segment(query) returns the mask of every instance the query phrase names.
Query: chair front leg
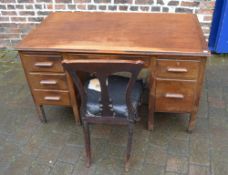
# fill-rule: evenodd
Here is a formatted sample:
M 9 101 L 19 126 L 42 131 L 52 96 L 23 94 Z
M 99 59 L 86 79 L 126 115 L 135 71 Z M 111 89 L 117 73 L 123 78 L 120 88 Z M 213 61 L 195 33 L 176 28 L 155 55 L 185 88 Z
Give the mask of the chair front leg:
M 134 124 L 132 122 L 128 124 L 128 141 L 127 145 L 126 158 L 125 167 L 125 171 L 128 171 L 129 169 L 129 160 L 131 155 L 132 145 L 133 132 L 133 128 Z
M 89 167 L 90 167 L 91 163 L 91 152 L 90 137 L 89 124 L 87 122 L 83 122 L 83 126 L 84 138 L 85 145 L 86 161 L 86 166 Z

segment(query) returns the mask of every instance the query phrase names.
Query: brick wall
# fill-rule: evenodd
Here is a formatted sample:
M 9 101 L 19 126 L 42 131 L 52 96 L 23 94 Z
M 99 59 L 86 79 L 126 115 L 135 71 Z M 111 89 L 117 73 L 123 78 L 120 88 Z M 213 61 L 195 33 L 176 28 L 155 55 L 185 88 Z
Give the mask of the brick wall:
M 212 16 L 214 5 L 214 0 L 0 0 L 0 48 L 12 48 L 19 41 L 33 28 L 41 22 L 50 12 L 59 11 L 91 11 L 124 12 L 132 12 L 149 13 L 158 12 L 181 13 L 196 13 L 201 24 L 203 30 L 206 37 L 208 37 L 209 33 Z

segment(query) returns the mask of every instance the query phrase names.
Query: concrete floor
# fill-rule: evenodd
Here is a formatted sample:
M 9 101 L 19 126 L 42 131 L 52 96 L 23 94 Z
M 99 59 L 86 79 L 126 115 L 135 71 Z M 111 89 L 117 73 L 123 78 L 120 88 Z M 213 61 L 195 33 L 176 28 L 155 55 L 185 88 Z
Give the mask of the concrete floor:
M 124 171 L 124 156 L 127 136 L 125 127 L 97 126 L 92 126 L 92 165 L 89 169 L 85 167 L 82 128 L 79 126 L 75 126 L 73 115 L 71 108 L 47 106 L 45 109 L 49 123 L 43 124 L 38 120 L 32 100 L 17 53 L 13 51 L 0 50 L 0 57 L 0 135 L 0 175 L 45 175 L 49 174 L 54 175 L 118 175 L 193 175 L 228 175 L 228 61 L 228 57 L 224 56 L 213 56 L 208 60 L 206 77 L 201 99 L 200 108 L 198 115 L 196 128 L 192 134 L 186 133 L 188 118 L 187 114 L 177 114 L 157 113 L 155 121 L 155 130 L 152 132 L 146 130 L 146 106 L 142 107 L 140 114 L 143 119 L 135 126 L 133 149 L 130 170 L 127 174 Z

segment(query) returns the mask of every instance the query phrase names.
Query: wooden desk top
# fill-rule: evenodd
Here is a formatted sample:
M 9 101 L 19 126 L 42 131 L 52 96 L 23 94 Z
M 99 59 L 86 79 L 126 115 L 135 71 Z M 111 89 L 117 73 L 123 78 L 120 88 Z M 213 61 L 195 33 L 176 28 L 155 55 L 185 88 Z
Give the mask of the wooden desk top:
M 197 17 L 192 14 L 170 14 L 164 13 L 160 14 L 136 13 L 128 13 L 74 12 L 57 12 L 50 15 L 35 29 L 20 42 L 16 48 L 19 50 L 30 51 L 46 51 L 69 52 L 105 53 L 131 54 L 160 55 L 158 54 L 177 55 L 208 56 L 207 46 L 200 27 Z

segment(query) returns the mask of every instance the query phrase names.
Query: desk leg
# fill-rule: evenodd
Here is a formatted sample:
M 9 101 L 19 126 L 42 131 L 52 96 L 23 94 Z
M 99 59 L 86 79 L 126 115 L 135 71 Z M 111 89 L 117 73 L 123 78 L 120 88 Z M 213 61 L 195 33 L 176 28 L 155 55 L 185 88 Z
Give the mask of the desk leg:
M 190 118 L 189 122 L 188 131 L 189 132 L 191 133 L 195 127 L 196 121 L 196 112 L 194 111 L 190 113 Z
M 155 85 L 156 83 L 154 75 L 155 66 L 155 62 L 151 63 L 150 69 L 149 84 L 149 101 L 148 105 L 149 103 L 148 116 L 148 122 L 147 124 L 148 130 L 153 130 L 154 128 L 154 120 L 155 104 L 155 95 L 156 85 Z
M 189 132 L 191 133 L 195 127 L 196 123 L 196 116 L 198 111 L 200 99 L 201 92 L 203 85 L 205 70 L 206 63 L 206 59 L 202 59 L 204 60 L 201 60 L 200 69 L 199 71 L 198 82 L 196 90 L 196 94 L 194 106 L 192 112 L 190 114 L 190 118 L 189 122 L 188 131 Z
M 79 106 L 77 100 L 77 95 L 74 88 L 73 81 L 69 74 L 67 73 L 66 72 L 67 77 L 70 94 L 71 106 L 72 106 L 75 119 L 75 122 L 80 124 L 81 126 L 81 120 L 79 110 Z
M 35 104 L 39 119 L 41 120 L 39 121 L 46 123 L 47 121 L 44 111 L 43 106 L 41 105 Z
M 149 103 L 148 118 L 148 130 L 153 130 L 154 128 L 154 105 L 155 101 L 153 96 L 151 94 L 149 97 Z

